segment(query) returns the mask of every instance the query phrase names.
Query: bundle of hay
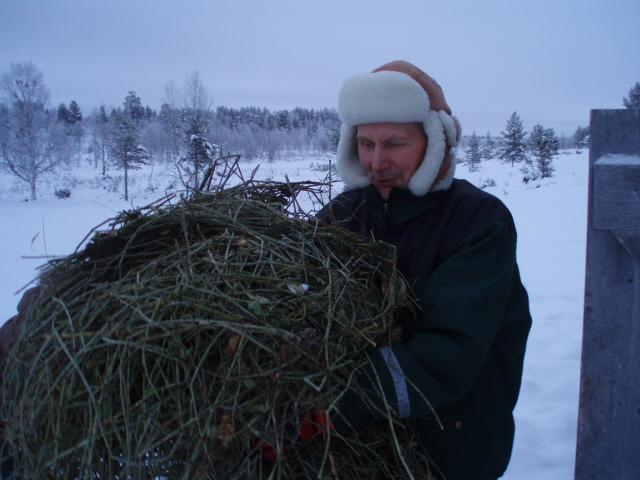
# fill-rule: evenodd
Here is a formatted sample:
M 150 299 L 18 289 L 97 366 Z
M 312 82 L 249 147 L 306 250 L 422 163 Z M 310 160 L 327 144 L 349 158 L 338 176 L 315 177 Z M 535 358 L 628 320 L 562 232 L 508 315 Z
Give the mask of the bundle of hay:
M 282 204 L 291 201 L 292 185 L 276 184 L 264 186 L 247 185 L 122 214 L 73 255 L 51 264 L 40 276 L 45 292 L 29 313 L 4 374 L 1 420 L 5 421 L 5 435 L 19 478 L 186 478 L 243 479 L 270 478 L 428 478 L 428 462 L 409 430 L 391 416 L 381 425 L 360 432 L 325 429 L 306 442 L 299 437 L 299 422 L 313 412 L 328 410 L 334 416 L 340 400 L 366 361 L 365 351 L 394 340 L 393 312 L 407 302 L 404 284 L 395 269 L 393 248 L 383 244 L 364 241 L 339 228 L 319 226 L 316 222 L 290 218 L 283 211 Z M 267 463 L 264 448 L 276 454 Z

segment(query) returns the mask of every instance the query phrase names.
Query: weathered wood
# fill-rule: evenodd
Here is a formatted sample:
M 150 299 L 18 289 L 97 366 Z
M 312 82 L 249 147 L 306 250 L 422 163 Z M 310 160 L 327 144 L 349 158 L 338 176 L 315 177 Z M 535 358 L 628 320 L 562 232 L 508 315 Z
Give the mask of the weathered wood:
M 591 115 L 591 132 L 586 277 L 582 360 L 575 480 L 613 479 L 620 480 L 640 480 L 640 193 L 636 193 L 640 185 L 640 149 L 640 113 L 627 110 L 592 110 Z
M 604 110 L 597 109 L 591 110 L 590 131 L 590 157 L 591 163 L 600 158 L 611 154 L 636 155 L 640 155 L 640 111 L 627 109 L 621 110 L 610 109 Z
M 640 230 L 640 156 L 606 155 L 595 162 L 594 184 L 593 225 L 596 229 L 618 230 Z

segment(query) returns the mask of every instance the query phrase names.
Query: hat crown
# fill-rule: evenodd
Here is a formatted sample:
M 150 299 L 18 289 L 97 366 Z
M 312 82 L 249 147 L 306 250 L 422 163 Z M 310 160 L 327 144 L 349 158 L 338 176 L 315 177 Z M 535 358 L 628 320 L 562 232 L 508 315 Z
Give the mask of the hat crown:
M 400 123 L 423 122 L 429 112 L 430 102 L 427 92 L 415 81 L 403 73 L 392 71 L 386 71 L 374 74 L 370 73 L 357 75 L 345 81 L 339 95 L 338 110 L 341 119 L 345 124 L 353 126 L 372 123 Z
M 387 71 L 392 71 L 402 73 L 407 75 L 419 84 L 424 89 L 428 96 L 430 101 L 430 109 L 437 111 L 446 111 L 450 116 L 452 112 L 445 98 L 443 90 L 437 81 L 416 66 L 406 61 L 400 60 L 395 60 L 375 69 L 372 73 Z

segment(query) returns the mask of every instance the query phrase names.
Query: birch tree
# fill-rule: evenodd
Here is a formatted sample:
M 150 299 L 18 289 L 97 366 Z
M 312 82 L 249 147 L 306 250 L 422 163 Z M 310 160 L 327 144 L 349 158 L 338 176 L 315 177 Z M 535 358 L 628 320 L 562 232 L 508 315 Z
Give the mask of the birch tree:
M 43 73 L 31 62 L 11 63 L 9 69 L 0 76 L 0 91 L 6 101 L 0 112 L 3 133 L 0 137 L 0 165 L 8 172 L 29 185 L 32 201 L 37 199 L 37 180 L 45 173 L 52 171 L 60 161 L 54 153 L 53 126 L 56 118 L 46 108 L 49 98 L 49 93 L 45 85 Z

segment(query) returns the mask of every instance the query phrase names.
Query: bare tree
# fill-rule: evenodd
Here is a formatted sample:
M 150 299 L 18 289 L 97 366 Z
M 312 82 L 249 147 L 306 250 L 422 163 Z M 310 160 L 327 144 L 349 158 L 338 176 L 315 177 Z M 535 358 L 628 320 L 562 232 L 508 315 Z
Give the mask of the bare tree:
M 37 181 L 42 174 L 53 170 L 59 160 L 54 154 L 52 129 L 55 119 L 45 108 L 49 98 L 49 93 L 45 85 L 42 72 L 31 62 L 11 63 L 9 69 L 0 76 L 0 90 L 8 103 L 2 110 L 2 120 L 4 133 L 0 136 L 0 163 L 6 170 L 30 186 L 32 201 L 37 198 L 36 193 Z
M 170 146 L 168 150 L 168 159 L 172 162 L 180 158 L 182 148 L 183 138 L 182 113 L 179 98 L 180 94 L 178 89 L 173 81 L 169 81 L 165 86 L 164 102 L 161 107 L 159 115 L 159 119 L 166 134 Z
M 94 158 L 94 168 L 97 169 L 99 164 L 101 165 L 101 172 L 103 177 L 106 177 L 106 172 L 111 141 L 111 129 L 109 123 L 109 118 L 107 114 L 105 106 L 101 105 L 92 115 L 89 122 L 92 141 L 92 145 Z
M 185 83 L 182 94 L 183 106 L 186 112 L 192 115 L 197 112 L 199 112 L 203 114 L 210 111 L 212 102 L 209 95 L 200 78 L 199 72 L 195 71 L 186 77 Z

